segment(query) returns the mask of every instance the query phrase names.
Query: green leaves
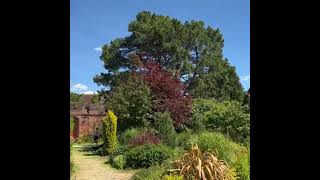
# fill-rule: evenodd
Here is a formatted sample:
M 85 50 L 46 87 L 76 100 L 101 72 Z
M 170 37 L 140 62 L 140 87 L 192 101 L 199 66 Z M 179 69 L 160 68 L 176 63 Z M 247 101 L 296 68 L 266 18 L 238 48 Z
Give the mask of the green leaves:
M 234 101 L 230 101 L 218 102 L 208 99 L 200 99 L 202 98 L 193 100 L 192 115 L 192 120 L 195 121 L 199 118 L 199 114 L 202 115 L 202 123 L 208 128 L 216 131 L 220 131 L 230 136 L 234 140 L 240 142 L 244 142 L 246 138 L 250 136 L 250 115 L 242 105 L 238 102 Z
M 182 23 L 176 19 L 165 16 L 153 14 L 147 11 L 143 11 L 137 14 L 136 19 L 129 24 L 128 29 L 131 34 L 123 38 L 117 38 L 104 46 L 102 54 L 100 58 L 104 62 L 104 66 L 108 73 L 97 75 L 94 79 L 95 83 L 110 87 L 114 86 L 114 81 L 116 81 L 118 75 L 122 74 L 121 69 L 125 69 L 132 73 L 137 70 L 134 65 L 133 57 L 137 58 L 143 63 L 150 61 L 157 61 L 163 68 L 172 73 L 178 72 L 177 76 L 180 80 L 184 78 L 184 83 L 188 85 L 188 91 L 196 97 L 212 98 L 226 100 L 233 100 L 242 101 L 241 93 L 242 89 L 239 79 L 235 72 L 235 68 L 228 64 L 227 59 L 223 59 L 222 49 L 224 45 L 224 41 L 219 29 L 215 29 L 210 26 L 206 27 L 203 21 L 193 21 Z
M 174 147 L 175 146 L 177 142 L 176 141 L 175 135 L 176 135 L 172 120 L 169 112 L 165 111 L 164 113 L 159 112 L 154 115 L 156 115 L 155 122 L 155 127 L 160 133 L 160 135 L 161 139 L 169 145 Z
M 146 127 L 150 124 L 149 120 L 152 115 L 152 111 L 151 107 L 152 105 L 151 92 L 148 86 L 144 82 L 141 77 L 137 75 L 132 74 L 128 76 L 128 79 L 118 83 L 114 88 L 111 94 L 107 98 L 107 108 L 111 109 L 118 115 L 119 121 L 119 130 L 122 131 L 126 128 L 133 127 Z

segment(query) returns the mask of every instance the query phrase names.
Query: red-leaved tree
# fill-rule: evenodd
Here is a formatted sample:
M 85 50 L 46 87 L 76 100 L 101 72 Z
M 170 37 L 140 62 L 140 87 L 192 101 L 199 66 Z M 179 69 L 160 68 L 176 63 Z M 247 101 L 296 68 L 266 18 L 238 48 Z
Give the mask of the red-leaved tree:
M 147 82 L 154 96 L 153 107 L 156 111 L 160 112 L 169 111 L 172 119 L 173 119 L 173 123 L 175 127 L 180 126 L 178 125 L 189 123 L 190 119 L 191 103 L 192 99 L 191 96 L 186 94 L 186 86 L 181 82 L 177 79 L 173 77 L 170 73 L 162 69 L 161 68 L 158 63 L 154 62 L 148 62 L 143 65 L 142 71 L 142 75 L 143 79 Z

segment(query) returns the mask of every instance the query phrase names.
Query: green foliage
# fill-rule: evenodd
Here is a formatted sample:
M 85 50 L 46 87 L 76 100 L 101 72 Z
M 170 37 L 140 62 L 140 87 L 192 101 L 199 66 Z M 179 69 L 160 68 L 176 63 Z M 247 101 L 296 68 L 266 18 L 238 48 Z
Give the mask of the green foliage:
M 175 137 L 176 133 L 172 122 L 172 118 L 170 117 L 170 113 L 166 111 L 165 113 L 158 112 L 155 114 L 156 118 L 155 119 L 155 129 L 157 129 L 159 131 L 161 139 L 169 145 L 171 146 L 175 146 L 176 144 L 176 139 Z
M 143 146 L 138 146 L 131 149 L 127 152 L 125 154 L 126 159 L 128 168 L 129 167 L 136 168 L 147 168 L 151 166 L 158 165 L 162 164 L 163 162 L 173 156 L 174 153 L 172 148 L 162 145 L 141 145 Z
M 72 173 L 74 170 L 74 163 L 72 159 L 70 158 L 70 175 L 72 175 Z M 70 157 L 72 156 L 72 150 L 73 146 L 72 148 L 73 144 L 73 143 L 70 142 Z
M 132 179 L 135 180 L 160 180 L 161 178 L 165 172 L 165 168 L 162 166 L 152 166 L 147 169 L 143 169 L 139 171 L 134 175 Z
M 135 65 L 135 59 L 139 59 L 140 62 L 146 62 L 151 60 L 155 60 L 165 69 L 175 75 L 186 84 L 188 84 L 188 91 L 196 97 L 211 98 L 219 100 L 233 100 L 242 101 L 243 89 L 234 67 L 229 64 L 227 59 L 223 57 L 222 50 L 224 43 L 222 35 L 218 29 L 214 29 L 210 26 L 206 27 L 203 21 L 187 21 L 183 23 L 176 19 L 165 16 L 153 14 L 145 11 L 138 13 L 135 20 L 130 23 L 128 29 L 131 33 L 129 36 L 115 39 L 108 44 L 104 45 L 100 58 L 104 63 L 107 73 L 102 73 L 93 79 L 97 84 L 112 88 L 121 75 L 127 73 L 119 70 L 126 69 L 130 72 L 138 71 Z
M 250 154 L 248 150 L 242 152 L 237 155 L 237 159 L 234 165 L 234 166 L 236 170 L 237 175 L 239 176 L 240 180 L 250 180 Z
M 161 179 L 166 180 L 183 180 L 183 176 L 171 175 L 166 175 Z
M 184 131 L 180 133 L 179 133 L 176 135 L 177 143 L 178 146 L 184 148 L 186 150 L 190 149 L 192 145 L 192 144 L 196 143 L 197 135 L 193 134 L 189 131 Z
M 246 138 L 243 143 L 244 146 L 250 149 L 250 136 Z
M 146 127 L 150 125 L 151 111 L 152 113 L 151 104 L 151 92 L 148 86 L 144 82 L 138 75 L 134 75 L 132 74 L 125 78 L 122 82 L 115 86 L 112 92 L 107 98 L 107 108 L 113 110 L 119 117 L 119 125 L 118 129 L 121 133 L 126 129 L 132 127 Z
M 104 148 L 108 154 L 112 154 L 112 152 L 116 149 L 117 143 L 117 138 L 116 134 L 117 128 L 117 118 L 112 111 L 108 110 L 106 117 L 103 120 L 103 132 Z
M 81 95 L 76 93 L 70 92 L 70 103 L 78 103 L 82 102 Z
M 128 128 L 130 129 L 126 129 L 123 133 L 122 132 L 119 138 L 119 140 L 120 144 L 124 145 L 128 143 L 127 142 L 133 138 L 137 137 L 140 134 L 146 131 L 146 129 L 144 128 Z
M 77 140 L 77 143 L 81 143 L 79 144 L 84 143 L 93 143 L 93 139 L 92 136 L 88 135 L 84 135 L 80 136 Z
M 201 150 L 204 151 L 210 150 L 212 152 L 217 155 L 218 159 L 225 160 L 229 165 L 234 163 L 236 159 L 236 154 L 240 151 L 241 147 L 241 146 L 235 143 L 226 137 L 222 134 L 214 132 L 202 132 L 197 136 L 196 141 L 196 142 Z
M 205 116 L 204 118 L 203 114 L 195 112 L 192 116 L 191 121 L 191 125 L 192 129 L 196 132 L 200 132 L 204 130 L 205 130 L 205 125 L 204 120 L 205 122 Z
M 70 118 L 70 132 L 72 132 L 74 128 L 74 120 L 72 116 Z
M 98 155 L 103 156 L 107 155 L 107 153 L 104 147 L 102 147 L 98 149 L 94 152 Z
M 113 167 L 117 168 L 118 169 L 122 169 L 124 168 L 126 163 L 125 158 L 123 155 L 120 155 L 116 156 L 116 157 L 112 159 L 112 163 Z
M 235 101 L 231 101 L 217 102 L 213 100 L 207 99 L 196 99 L 193 101 L 192 114 L 192 119 L 198 118 L 199 114 L 202 114 L 201 117 L 203 123 L 205 123 L 206 127 L 213 130 L 221 132 L 228 135 L 234 140 L 238 142 L 243 142 L 246 138 L 250 136 L 250 115 L 240 103 Z
M 91 103 L 94 104 L 95 104 L 99 103 L 99 99 L 100 100 L 98 95 L 95 94 L 95 96 L 94 94 L 91 100 Z
M 129 150 L 129 146 L 123 145 L 122 146 L 120 145 L 119 144 L 111 155 L 111 157 L 112 159 L 117 156 L 120 155 L 125 155 L 123 154 Z

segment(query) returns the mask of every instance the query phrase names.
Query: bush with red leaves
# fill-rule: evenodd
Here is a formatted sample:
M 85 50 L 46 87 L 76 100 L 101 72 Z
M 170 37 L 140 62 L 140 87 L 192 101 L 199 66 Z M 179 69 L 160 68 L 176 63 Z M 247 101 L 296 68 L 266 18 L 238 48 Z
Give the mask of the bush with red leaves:
M 143 65 L 142 75 L 143 79 L 147 82 L 151 89 L 154 96 L 153 105 L 154 109 L 159 112 L 163 112 L 167 110 L 170 114 L 173 121 L 174 126 L 177 127 L 182 124 L 186 124 L 189 123 L 190 119 L 191 104 L 192 98 L 190 95 L 186 95 L 186 86 L 181 82 L 177 79 L 173 77 L 170 73 L 162 69 L 161 68 L 158 63 L 154 62 L 148 62 Z
M 145 132 L 133 138 L 128 141 L 128 145 L 135 146 L 149 144 L 160 144 L 160 138 L 157 136 L 156 136 L 154 132 L 146 131 L 148 132 Z

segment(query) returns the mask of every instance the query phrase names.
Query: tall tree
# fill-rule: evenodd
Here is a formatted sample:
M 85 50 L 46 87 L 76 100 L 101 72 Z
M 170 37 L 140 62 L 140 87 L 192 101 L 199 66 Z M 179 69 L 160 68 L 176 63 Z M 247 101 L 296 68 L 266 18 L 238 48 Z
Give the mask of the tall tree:
M 144 11 L 137 14 L 136 19 L 130 23 L 128 29 L 131 34 L 123 38 L 118 38 L 103 46 L 103 51 L 100 59 L 104 62 L 104 66 L 107 71 L 96 76 L 93 80 L 99 85 L 103 85 L 111 88 L 117 82 L 117 78 L 123 73 L 138 70 L 135 65 L 137 59 L 142 63 L 149 61 L 156 61 L 160 64 L 162 68 L 173 74 L 188 86 L 188 90 L 194 97 L 207 97 L 220 100 L 229 99 L 242 101 L 242 87 L 234 67 L 229 64 L 227 59 L 223 58 L 222 49 L 224 45 L 224 41 L 219 29 L 213 29 L 211 26 L 205 27 L 203 21 L 193 21 L 182 23 L 176 19 L 165 16 L 153 14 L 149 12 Z

